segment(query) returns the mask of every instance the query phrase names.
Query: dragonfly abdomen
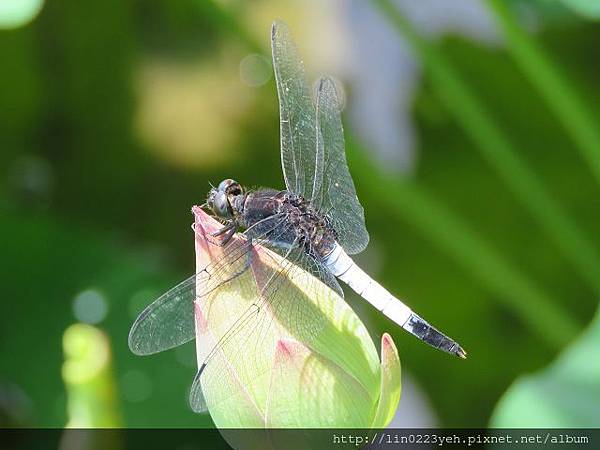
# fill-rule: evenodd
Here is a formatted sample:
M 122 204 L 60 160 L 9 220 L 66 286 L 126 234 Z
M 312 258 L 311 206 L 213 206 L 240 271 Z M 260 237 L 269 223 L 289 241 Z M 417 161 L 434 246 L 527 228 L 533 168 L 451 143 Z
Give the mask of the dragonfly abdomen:
M 415 313 L 407 306 L 364 272 L 347 254 L 340 245 L 336 245 L 332 252 L 323 260 L 329 270 L 357 293 L 390 319 L 407 331 L 433 347 L 462 358 L 466 358 L 466 353 L 459 344 L 436 329 Z

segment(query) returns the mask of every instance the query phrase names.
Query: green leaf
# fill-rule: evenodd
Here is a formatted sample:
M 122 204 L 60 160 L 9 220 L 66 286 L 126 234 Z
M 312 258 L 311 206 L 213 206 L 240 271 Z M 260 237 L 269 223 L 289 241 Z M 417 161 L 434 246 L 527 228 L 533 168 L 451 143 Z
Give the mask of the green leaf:
M 547 368 L 537 374 L 519 378 L 508 390 L 498 404 L 491 421 L 491 427 L 519 427 L 542 428 L 554 427 L 567 428 L 584 427 L 588 428 L 600 426 L 600 310 L 588 329 Z
M 563 4 L 570 8 L 572 10 L 580 15 L 588 18 L 589 19 L 596 19 L 600 18 L 600 3 L 596 0 L 561 0 Z
M 382 336 L 381 343 L 381 381 L 380 396 L 374 421 L 371 423 L 372 428 L 385 428 L 391 421 L 399 404 L 401 393 L 401 369 L 399 357 L 397 349 L 390 335 L 386 333 Z

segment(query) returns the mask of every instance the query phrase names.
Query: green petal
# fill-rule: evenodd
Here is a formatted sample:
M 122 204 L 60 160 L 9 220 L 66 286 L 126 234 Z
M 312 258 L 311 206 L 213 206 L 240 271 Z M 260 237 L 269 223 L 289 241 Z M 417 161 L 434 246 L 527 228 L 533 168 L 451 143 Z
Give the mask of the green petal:
M 370 396 L 356 379 L 332 361 L 312 352 L 301 343 L 291 340 L 281 340 L 277 345 L 271 380 L 271 389 L 266 412 L 266 421 L 267 427 L 277 428 L 282 427 L 316 427 L 341 428 L 346 427 L 361 428 L 368 427 L 371 417 L 372 403 Z
M 384 428 L 389 424 L 393 417 L 399 404 L 401 393 L 401 370 L 400 361 L 397 349 L 390 335 L 386 333 L 382 336 L 381 345 L 381 381 L 380 396 L 375 417 L 371 426 L 373 428 Z

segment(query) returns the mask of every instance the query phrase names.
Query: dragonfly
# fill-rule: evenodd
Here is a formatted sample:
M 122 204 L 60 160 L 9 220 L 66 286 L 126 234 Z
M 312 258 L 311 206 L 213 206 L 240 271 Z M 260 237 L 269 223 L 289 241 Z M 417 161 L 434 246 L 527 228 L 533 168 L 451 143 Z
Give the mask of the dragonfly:
M 343 297 L 340 280 L 394 323 L 430 346 L 464 359 L 467 354 L 457 342 L 436 329 L 362 270 L 350 256 L 365 250 L 369 240 L 364 214 L 346 160 L 340 101 L 335 82 L 327 76 L 319 80 L 314 100 L 295 44 L 284 22 L 274 22 L 271 35 L 272 55 L 280 109 L 280 148 L 285 190 L 263 189 L 247 190 L 234 179 L 226 179 L 210 190 L 203 208 L 220 223 L 221 227 L 205 235 L 218 254 L 206 267 L 159 297 L 142 312 L 131 327 L 128 346 L 135 354 L 148 355 L 172 348 L 195 339 L 206 338 L 190 395 L 190 405 L 195 412 L 205 412 L 208 408 L 202 387 L 203 377 L 218 378 L 223 369 L 221 355 L 225 352 L 242 356 L 244 346 L 267 335 L 266 330 L 275 316 L 305 342 L 315 340 L 323 326 L 323 318 L 305 305 L 300 296 L 311 290 L 298 290 L 298 279 L 305 285 L 325 286 Z M 197 324 L 196 312 L 204 316 L 230 293 L 244 289 L 250 270 L 259 286 L 243 315 L 226 320 L 218 330 L 207 330 Z M 268 253 L 257 253 L 258 247 L 268 249 Z M 274 255 L 265 264 L 264 255 Z M 263 264 L 253 263 L 261 257 Z M 292 317 L 295 323 L 284 323 Z

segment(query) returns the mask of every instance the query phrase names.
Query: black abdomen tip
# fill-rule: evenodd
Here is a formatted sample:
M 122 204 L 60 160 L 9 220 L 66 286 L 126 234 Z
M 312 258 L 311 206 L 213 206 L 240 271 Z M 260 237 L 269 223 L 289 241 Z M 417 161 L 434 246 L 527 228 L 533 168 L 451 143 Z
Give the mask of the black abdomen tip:
M 438 349 L 466 360 L 467 354 L 459 344 L 436 329 L 415 313 L 412 313 L 408 320 L 403 327 L 404 329 L 431 346 Z

